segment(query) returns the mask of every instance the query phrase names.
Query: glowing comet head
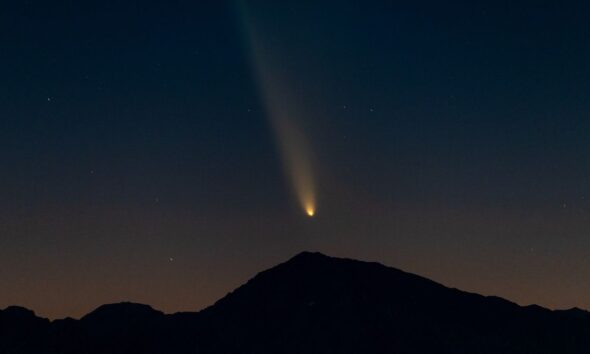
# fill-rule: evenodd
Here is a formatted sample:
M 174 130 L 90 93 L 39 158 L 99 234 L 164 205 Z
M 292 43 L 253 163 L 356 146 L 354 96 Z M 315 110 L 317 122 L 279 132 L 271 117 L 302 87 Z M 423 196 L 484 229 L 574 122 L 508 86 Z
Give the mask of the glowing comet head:
M 310 217 L 313 217 L 315 213 L 315 210 L 313 206 L 307 206 L 305 210 L 307 215 Z

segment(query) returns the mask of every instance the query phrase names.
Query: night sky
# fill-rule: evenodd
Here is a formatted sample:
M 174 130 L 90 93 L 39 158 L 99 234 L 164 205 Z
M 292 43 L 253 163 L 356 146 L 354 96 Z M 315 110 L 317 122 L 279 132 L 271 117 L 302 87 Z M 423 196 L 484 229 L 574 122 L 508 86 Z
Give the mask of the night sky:
M 590 5 L 580 2 L 506 1 L 136 1 L 2 1 L 0 7 L 0 309 L 17 303 L 50 318 L 78 317 L 105 303 L 127 300 L 146 303 L 166 312 L 197 310 L 209 305 L 262 270 L 305 250 L 380 262 L 468 291 L 505 297 L 520 304 L 537 303 L 551 308 L 590 307 Z M 284 142 L 295 126 L 300 137 L 285 145 L 309 167 L 316 215 L 309 217 L 301 207 Z M 286 115 L 290 126 L 276 129 L 276 116 Z

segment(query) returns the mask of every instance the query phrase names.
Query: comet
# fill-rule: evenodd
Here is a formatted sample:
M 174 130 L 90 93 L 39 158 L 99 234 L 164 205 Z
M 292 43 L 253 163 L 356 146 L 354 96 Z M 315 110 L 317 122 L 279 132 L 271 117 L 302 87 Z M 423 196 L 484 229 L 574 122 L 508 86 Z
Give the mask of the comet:
M 258 88 L 263 99 L 268 120 L 274 134 L 276 144 L 280 153 L 284 173 L 301 208 L 307 216 L 312 217 L 316 214 L 317 207 L 316 198 L 316 183 L 313 170 L 310 146 L 299 125 L 303 114 L 301 110 L 305 105 L 300 101 L 297 88 L 293 81 L 288 79 L 286 73 L 280 70 L 281 66 L 280 60 L 285 58 L 278 58 L 274 55 L 273 46 L 268 36 L 263 35 L 264 31 L 258 31 L 244 3 L 240 3 L 241 16 L 246 42 L 250 52 L 250 59 L 258 84 Z

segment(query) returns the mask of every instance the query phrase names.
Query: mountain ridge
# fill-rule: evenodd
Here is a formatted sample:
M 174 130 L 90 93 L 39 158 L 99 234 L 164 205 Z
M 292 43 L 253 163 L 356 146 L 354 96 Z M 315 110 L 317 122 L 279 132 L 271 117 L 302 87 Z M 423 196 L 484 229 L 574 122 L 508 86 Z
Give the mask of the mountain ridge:
M 15 306 L 0 311 L 0 353 L 169 353 L 269 353 L 474 353 L 590 353 L 590 313 L 582 309 L 552 310 L 536 305 L 522 306 L 497 296 L 485 296 L 448 287 L 426 278 L 378 263 L 330 257 L 317 252 L 301 252 L 288 260 L 261 272 L 202 311 L 165 314 L 147 305 L 128 302 L 102 305 L 78 320 L 66 319 L 50 321 L 36 316 L 32 311 Z
M 287 263 L 300 259 L 308 259 L 314 257 L 335 260 L 349 261 L 367 264 L 372 264 L 414 276 L 434 283 L 450 290 L 457 290 L 462 292 L 481 296 L 485 298 L 503 300 L 524 308 L 537 308 L 554 312 L 579 312 L 584 313 L 590 316 L 590 311 L 586 309 L 575 306 L 570 308 L 558 309 L 552 309 L 536 304 L 521 305 L 505 298 L 495 295 L 483 295 L 475 292 L 467 291 L 454 287 L 450 287 L 431 279 L 393 267 L 374 261 L 364 261 L 346 257 L 335 257 L 329 256 L 317 251 L 302 251 L 284 262 L 280 263 L 275 266 L 259 272 L 247 281 L 242 286 L 247 284 L 252 281 L 259 275 Z M 45 319 L 51 322 L 67 320 L 81 320 L 95 312 L 105 308 L 128 305 L 146 307 L 152 309 L 153 311 L 162 313 L 166 316 L 184 314 L 194 314 L 206 310 L 225 298 L 226 296 L 231 294 L 241 287 L 241 286 L 229 292 L 224 296 L 216 301 L 211 305 L 197 311 L 182 311 L 167 313 L 163 313 L 162 311 L 155 309 L 150 305 L 131 301 L 123 301 L 111 303 L 107 303 L 100 305 L 86 314 L 77 319 L 68 316 L 61 318 L 50 319 L 37 315 L 33 309 L 18 305 L 10 305 L 3 309 L 0 309 L 0 314 L 4 311 L 27 313 L 32 314 L 38 318 Z

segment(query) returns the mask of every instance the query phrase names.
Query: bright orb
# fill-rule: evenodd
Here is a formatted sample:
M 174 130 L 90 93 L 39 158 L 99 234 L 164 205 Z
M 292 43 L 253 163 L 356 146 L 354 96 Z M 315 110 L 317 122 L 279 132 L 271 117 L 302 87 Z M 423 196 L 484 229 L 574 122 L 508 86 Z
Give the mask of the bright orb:
M 314 216 L 315 212 L 314 208 L 310 206 L 308 206 L 305 211 L 306 211 L 307 215 L 311 217 Z

